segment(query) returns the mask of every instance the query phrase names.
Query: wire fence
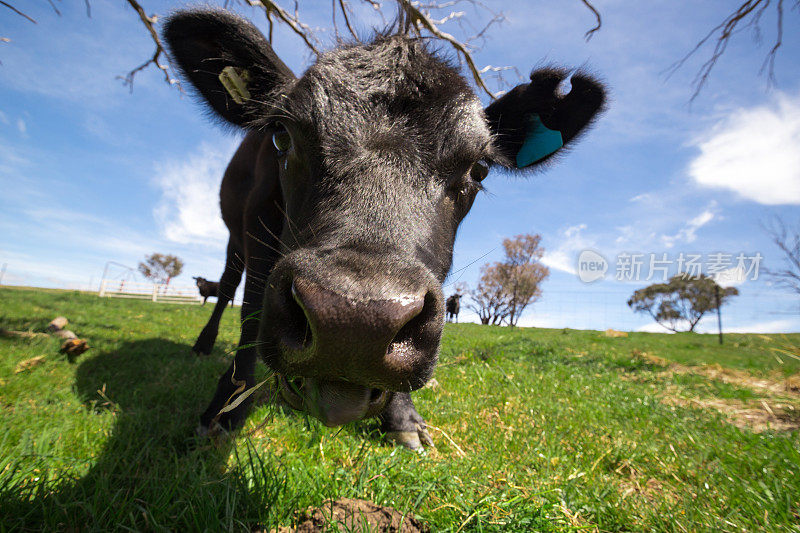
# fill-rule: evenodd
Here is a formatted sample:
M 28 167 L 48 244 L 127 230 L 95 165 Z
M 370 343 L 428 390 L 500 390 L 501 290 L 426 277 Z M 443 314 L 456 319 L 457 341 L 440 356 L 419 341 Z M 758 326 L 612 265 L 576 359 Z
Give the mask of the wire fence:
M 544 288 L 542 299 L 528 306 L 519 322 L 519 326 L 604 330 L 609 328 L 625 331 L 641 331 L 664 332 L 668 330 L 658 325 L 648 314 L 635 313 L 626 303 L 635 289 L 624 286 L 619 288 L 592 290 L 586 289 Z M 800 295 L 775 291 L 749 291 L 733 298 L 722 307 L 723 332 L 800 332 Z M 699 332 L 717 332 L 717 316 L 714 310 L 703 317 L 697 327 Z M 460 321 L 478 322 L 478 315 L 470 308 L 471 302 L 467 296 L 461 302 Z
M 627 301 L 640 284 L 607 281 L 591 284 L 558 280 L 545 282 L 541 299 L 527 307 L 519 322 L 520 326 L 581 329 L 663 332 L 667 330 L 655 323 L 649 315 L 636 313 L 627 305 Z M 723 332 L 781 333 L 800 332 L 800 295 L 759 282 L 739 286 L 740 293 L 722 307 Z M 112 265 L 104 272 L 108 275 L 98 283 L 95 278 L 83 283 L 56 282 L 50 279 L 34 280 L 11 268 L 5 269 L 3 282 L 12 285 L 44 286 L 92 291 L 106 297 L 145 299 L 158 302 L 188 303 L 195 304 L 203 301 L 194 285 L 171 285 L 167 287 L 141 281 L 131 268 L 116 268 Z M 462 299 L 459 322 L 479 322 L 477 314 L 469 309 L 471 302 L 468 296 Z M 698 325 L 697 331 L 711 333 L 717 330 L 716 312 L 707 314 Z M 447 296 L 455 291 L 455 282 L 447 282 L 443 288 Z M 239 286 L 235 298 L 235 303 L 241 305 L 243 287 Z

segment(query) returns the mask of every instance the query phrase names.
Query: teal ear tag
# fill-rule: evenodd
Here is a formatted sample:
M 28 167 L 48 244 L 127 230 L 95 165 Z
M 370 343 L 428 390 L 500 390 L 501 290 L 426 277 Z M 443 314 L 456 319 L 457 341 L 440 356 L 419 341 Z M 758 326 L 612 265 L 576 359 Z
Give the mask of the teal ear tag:
M 547 128 L 543 123 L 538 115 L 533 115 L 530 121 L 527 135 L 523 144 L 516 156 L 516 163 L 518 168 L 523 168 L 529 166 L 555 152 L 563 146 L 563 140 L 561 132 Z

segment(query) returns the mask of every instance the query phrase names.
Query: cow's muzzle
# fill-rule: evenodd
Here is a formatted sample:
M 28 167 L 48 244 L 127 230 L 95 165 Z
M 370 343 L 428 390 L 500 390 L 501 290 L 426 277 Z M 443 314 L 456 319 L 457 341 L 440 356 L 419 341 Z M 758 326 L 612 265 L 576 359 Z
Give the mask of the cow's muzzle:
M 391 398 L 392 393 L 376 388 L 370 388 L 346 382 L 322 381 L 311 378 L 295 378 L 290 381 L 278 374 L 277 380 L 280 393 L 285 402 L 294 409 L 304 411 L 319 419 L 327 426 L 332 427 L 369 417 L 378 416 Z
M 353 257 L 320 257 L 314 254 L 293 253 L 279 262 L 270 276 L 261 326 L 261 339 L 268 348 L 263 353 L 269 364 L 286 378 L 280 387 L 287 401 L 295 408 L 302 408 L 326 422 L 335 425 L 366 416 L 379 404 L 385 404 L 385 392 L 414 390 L 423 386 L 430 378 L 436 363 L 443 324 L 443 299 L 438 281 L 421 265 L 405 264 L 396 259 L 370 260 L 368 264 L 358 264 Z

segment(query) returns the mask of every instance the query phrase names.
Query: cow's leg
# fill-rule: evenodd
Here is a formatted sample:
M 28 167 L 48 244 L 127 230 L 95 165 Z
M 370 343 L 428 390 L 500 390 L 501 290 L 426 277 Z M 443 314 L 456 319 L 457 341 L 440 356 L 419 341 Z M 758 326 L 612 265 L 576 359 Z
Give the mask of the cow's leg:
M 379 417 L 381 421 L 381 430 L 389 440 L 414 450 L 419 449 L 423 446 L 434 446 L 433 442 L 427 429 L 425 421 L 417 411 L 412 401 L 409 393 L 394 393 L 392 398 Z
M 209 321 L 203 329 L 193 347 L 193 352 L 206 355 L 210 354 L 216 340 L 220 320 L 229 300 L 232 301 L 236 290 L 241 280 L 243 267 L 241 255 L 235 246 L 229 241 L 227 249 L 225 268 L 220 281 L 217 301 Z
M 206 303 L 208 298 L 207 296 L 205 297 L 204 297 L 202 305 L 203 307 Z
M 255 386 L 254 371 L 258 355 L 255 346 L 257 341 L 259 321 L 256 314 L 260 311 L 263 298 L 264 283 L 248 271 L 245 284 L 244 300 L 241 311 L 242 324 L 240 341 L 232 363 L 219 380 L 215 394 L 209 406 L 201 417 L 198 433 L 202 435 L 217 424 L 228 431 L 238 428 L 244 421 L 253 399 L 253 394 L 231 411 L 219 414 L 220 410 L 233 401 L 237 395 Z

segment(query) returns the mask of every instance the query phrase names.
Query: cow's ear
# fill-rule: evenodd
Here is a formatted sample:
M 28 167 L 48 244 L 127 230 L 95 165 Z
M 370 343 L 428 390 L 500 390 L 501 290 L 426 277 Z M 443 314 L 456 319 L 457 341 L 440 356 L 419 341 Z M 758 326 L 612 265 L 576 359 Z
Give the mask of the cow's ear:
M 282 86 L 294 80 L 294 74 L 276 55 L 262 33 L 248 21 L 223 10 L 189 10 L 178 12 L 168 18 L 163 34 L 172 58 L 177 64 L 183 75 L 217 114 L 232 124 L 244 126 L 257 119 L 271 95 Z
M 495 137 L 495 148 L 502 157 L 499 162 L 513 169 L 534 167 L 544 162 L 576 139 L 593 121 L 603 109 L 606 101 L 606 93 L 602 84 L 584 72 L 577 71 L 571 78 L 571 91 L 565 95 L 558 95 L 558 86 L 568 77 L 569 71 L 552 68 L 536 70 L 530 75 L 531 82 L 517 86 L 487 107 L 484 114 Z

